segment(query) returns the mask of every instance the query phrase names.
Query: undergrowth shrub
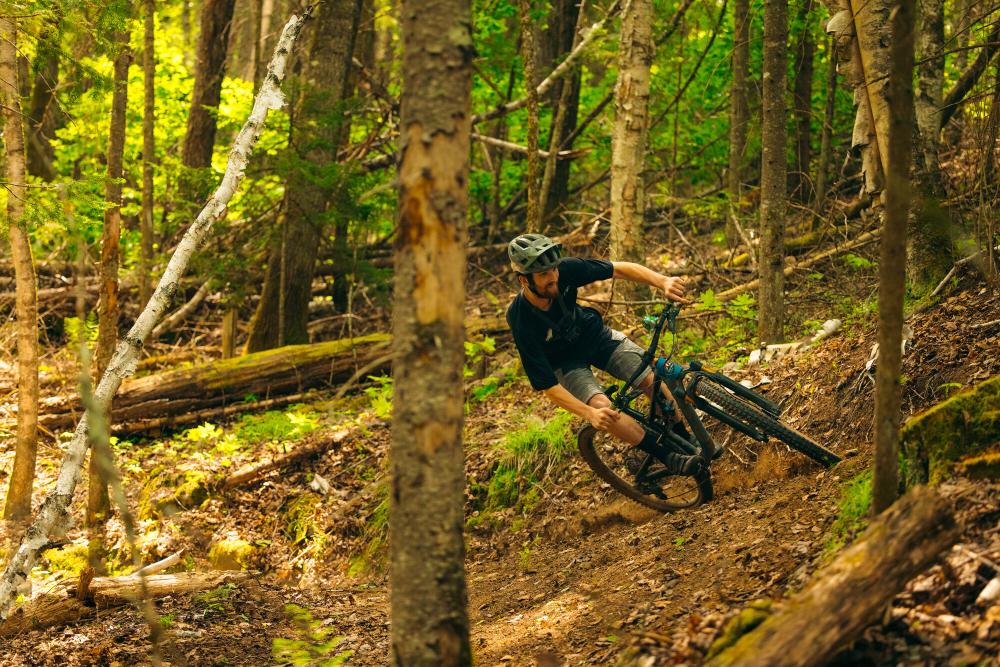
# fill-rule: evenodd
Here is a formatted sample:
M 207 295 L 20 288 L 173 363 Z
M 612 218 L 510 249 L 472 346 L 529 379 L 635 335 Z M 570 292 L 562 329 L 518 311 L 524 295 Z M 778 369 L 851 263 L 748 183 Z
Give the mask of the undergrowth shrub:
M 375 496 L 378 501 L 369 515 L 362 530 L 362 548 L 361 553 L 351 558 L 348 570 L 348 574 L 355 576 L 371 570 L 379 570 L 384 562 L 385 550 L 388 538 L 389 498 L 389 487 L 388 480 L 384 475 L 375 488 Z
M 851 541 L 867 527 L 872 495 L 872 474 L 870 470 L 862 473 L 849 480 L 842 490 L 840 499 L 838 503 L 838 514 L 831 528 L 824 546 L 824 552 L 829 558 Z
M 287 604 L 284 610 L 295 629 L 295 638 L 273 638 L 272 643 L 272 655 L 277 665 L 334 667 L 343 664 L 353 655 L 353 651 L 337 652 L 337 647 L 343 640 L 344 636 L 332 636 L 332 630 L 324 625 L 322 621 L 314 618 L 309 610 L 294 604 Z
M 550 476 L 554 467 L 575 451 L 575 443 L 570 426 L 573 415 L 567 412 L 562 412 L 547 420 L 534 416 L 528 416 L 520 427 L 508 433 L 501 442 L 499 460 L 487 484 L 479 487 L 479 493 L 485 495 L 480 502 L 480 515 L 469 521 L 474 526 L 492 513 L 509 508 L 522 513 L 530 511 L 540 498 L 543 484 Z

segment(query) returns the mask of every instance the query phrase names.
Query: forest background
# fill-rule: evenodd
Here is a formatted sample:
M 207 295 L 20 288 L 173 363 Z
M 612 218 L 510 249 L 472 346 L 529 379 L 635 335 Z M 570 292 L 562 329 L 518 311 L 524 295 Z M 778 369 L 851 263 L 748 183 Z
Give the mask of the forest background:
M 720 362 L 742 359 L 761 341 L 775 343 L 809 333 L 825 316 L 783 305 L 780 277 L 783 256 L 831 242 L 850 244 L 877 225 L 887 155 L 880 135 L 897 109 L 869 101 L 868 121 L 858 121 L 859 77 L 845 65 L 855 47 L 831 17 L 852 5 L 683 0 L 648 4 L 648 15 L 622 22 L 620 3 L 474 2 L 471 8 L 472 123 L 467 221 L 472 253 L 500 259 L 471 271 L 492 280 L 482 293 L 492 304 L 503 298 L 503 241 L 526 229 L 542 230 L 590 253 L 654 262 L 669 273 L 691 274 L 699 283 L 699 309 L 723 314 L 713 334 L 687 339 L 684 354 L 711 351 Z M 43 375 L 75 358 L 81 340 L 96 344 L 96 376 L 108 365 L 114 344 L 146 303 L 158 276 L 226 168 L 231 147 L 251 109 L 284 18 L 305 8 L 280 0 L 5 3 L 5 35 L 17 35 L 4 84 L 18 83 L 5 105 L 5 129 L 13 116 L 23 119 L 26 181 L 19 191 L 8 146 L 4 200 L 13 255 L 3 274 L 7 314 L 26 306 L 26 287 L 36 291 Z M 399 230 L 396 164 L 403 80 L 399 6 L 361 1 L 322 3 L 291 56 L 283 107 L 270 113 L 245 177 L 172 300 L 180 309 L 149 348 L 181 362 L 206 356 L 189 350 L 207 342 L 218 358 L 384 330 L 391 299 L 391 250 Z M 1000 122 L 997 7 L 993 2 L 921 2 L 917 30 L 913 185 L 917 196 L 907 264 L 911 304 L 928 298 L 954 263 L 979 251 L 990 274 L 997 228 L 996 139 Z M 614 143 L 628 144 L 628 129 L 616 126 L 630 111 L 614 99 L 624 56 L 638 42 L 648 65 L 648 108 L 638 124 L 647 133 L 625 166 L 642 183 L 638 199 L 616 189 Z M 10 482 L 6 516 L 23 519 L 31 508 L 33 472 Z M 827 316 L 870 316 L 876 300 L 828 299 Z M 215 317 L 211 328 L 179 328 L 205 302 Z M 18 392 L 19 417 L 38 409 L 38 386 Z M 108 500 L 97 491 L 88 502 L 88 523 L 108 514 Z M 641 238 L 665 233 L 664 252 L 651 258 Z M 7 319 L 5 346 L 31 338 Z M 862 271 L 873 266 L 866 258 L 848 252 L 842 261 Z M 782 52 L 776 66 L 785 76 L 764 76 L 767 57 Z M 465 349 L 471 360 L 494 344 L 486 338 Z M 34 466 L 34 446 L 18 436 L 19 453 Z M 764 91 L 778 80 L 781 112 Z M 766 292 L 741 288 L 758 274 Z M 889 73 L 885 64 L 868 82 L 877 86 Z M 25 278 L 25 239 L 35 262 Z M 784 27 L 763 17 L 787 10 Z M 681 247 L 694 251 L 696 262 L 681 260 Z M 839 76 L 834 38 L 842 39 Z M 695 251 L 688 236 L 706 242 Z M 642 299 L 625 291 L 615 299 Z

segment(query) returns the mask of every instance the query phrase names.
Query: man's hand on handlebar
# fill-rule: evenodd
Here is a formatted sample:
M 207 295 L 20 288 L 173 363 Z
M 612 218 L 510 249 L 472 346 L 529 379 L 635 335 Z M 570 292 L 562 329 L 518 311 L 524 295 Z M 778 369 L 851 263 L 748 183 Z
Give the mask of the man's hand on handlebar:
M 685 297 L 686 291 L 686 284 L 682 277 L 664 277 L 663 281 L 660 288 L 668 299 L 675 302 L 690 305 L 691 301 Z
M 621 416 L 620 412 L 610 407 L 601 407 L 599 408 L 592 408 L 588 416 L 591 425 L 600 430 L 607 431 Z

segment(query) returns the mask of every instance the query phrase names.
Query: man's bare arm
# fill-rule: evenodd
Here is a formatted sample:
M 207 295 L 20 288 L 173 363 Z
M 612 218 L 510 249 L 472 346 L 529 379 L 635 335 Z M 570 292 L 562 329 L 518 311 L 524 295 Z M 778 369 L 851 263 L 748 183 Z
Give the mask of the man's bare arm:
M 627 280 L 648 285 L 662 291 L 668 299 L 681 303 L 692 303 L 685 297 L 686 287 L 683 279 L 678 277 L 668 277 L 644 266 L 633 262 L 613 262 L 614 278 Z
M 608 407 L 593 407 L 586 404 L 574 396 L 565 388 L 558 384 L 542 391 L 547 398 L 560 407 L 587 420 L 596 428 L 606 431 L 612 423 L 618 420 L 620 413 L 612 408 Z

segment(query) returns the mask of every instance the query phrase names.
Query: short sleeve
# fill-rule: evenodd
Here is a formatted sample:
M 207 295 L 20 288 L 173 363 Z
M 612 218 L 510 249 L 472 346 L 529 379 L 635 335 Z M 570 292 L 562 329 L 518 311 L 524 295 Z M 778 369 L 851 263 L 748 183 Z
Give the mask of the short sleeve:
M 559 266 L 560 276 L 560 282 L 570 287 L 580 287 L 595 282 L 610 279 L 614 271 L 612 263 L 606 260 L 569 257 L 562 260 Z
M 515 332 L 514 337 L 520 358 L 526 374 L 533 389 L 539 391 L 547 389 L 557 384 L 557 380 L 549 362 L 540 343 L 529 336 L 520 336 Z

